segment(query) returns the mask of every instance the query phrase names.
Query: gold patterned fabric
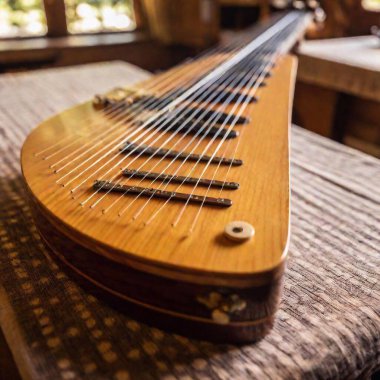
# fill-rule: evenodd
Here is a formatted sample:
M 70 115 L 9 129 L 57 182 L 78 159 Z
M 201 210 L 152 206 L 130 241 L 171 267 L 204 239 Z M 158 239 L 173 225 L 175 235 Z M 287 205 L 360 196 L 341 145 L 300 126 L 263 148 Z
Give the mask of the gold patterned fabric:
M 173 335 L 140 323 L 117 311 L 84 291 L 63 272 L 47 254 L 33 224 L 20 174 L 19 151 L 26 134 L 38 123 L 52 114 L 118 85 L 128 84 L 147 77 L 146 72 L 127 64 L 115 62 L 0 77 L 0 150 L 0 324 L 22 375 L 34 379 L 112 379 L 116 380 L 139 379 L 203 379 L 364 379 L 380 368 L 380 298 L 379 279 L 380 257 L 380 162 L 375 159 L 295 127 L 292 131 L 292 235 L 283 298 L 273 331 L 262 341 L 246 346 L 217 345 Z

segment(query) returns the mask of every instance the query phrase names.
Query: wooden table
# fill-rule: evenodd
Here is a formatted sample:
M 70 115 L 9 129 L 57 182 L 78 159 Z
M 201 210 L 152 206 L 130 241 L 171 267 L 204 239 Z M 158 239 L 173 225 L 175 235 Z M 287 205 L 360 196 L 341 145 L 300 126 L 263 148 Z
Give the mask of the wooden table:
M 302 42 L 298 50 L 299 60 L 298 83 L 296 93 L 295 104 L 298 118 L 306 128 L 321 134 L 363 149 L 376 156 L 380 156 L 380 40 L 373 36 L 354 37 L 309 41 Z
M 299 67 L 298 78 L 306 83 L 317 85 L 363 98 L 371 100 L 380 101 L 380 41 L 377 37 L 371 36 L 360 36 L 362 37 L 341 38 L 310 41 L 303 42 L 299 47 L 298 51 L 299 57 Z
M 380 320 L 379 316 L 380 294 L 379 284 L 380 162 L 375 159 L 296 127 L 292 128 L 292 236 L 282 304 L 273 331 L 264 341 L 242 347 L 211 344 L 173 335 L 141 324 L 118 312 L 81 289 L 48 256 L 35 229 L 26 200 L 19 167 L 19 150 L 26 134 L 39 122 L 50 115 L 109 88 L 144 78 L 149 74 L 126 63 L 114 62 L 0 77 L 1 176 L 0 187 L 0 325 L 19 372 L 24 379 L 113 379 L 118 380 L 139 379 L 364 379 L 380 368 Z M 17 379 L 6 348 L 0 339 L 0 376 L 7 380 Z

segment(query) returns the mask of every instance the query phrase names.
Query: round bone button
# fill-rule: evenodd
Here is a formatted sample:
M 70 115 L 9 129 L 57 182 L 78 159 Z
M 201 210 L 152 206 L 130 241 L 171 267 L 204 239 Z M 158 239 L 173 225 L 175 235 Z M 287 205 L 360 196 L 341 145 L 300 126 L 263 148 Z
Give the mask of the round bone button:
M 250 224 L 246 222 L 242 221 L 234 221 L 227 224 L 224 231 L 225 236 L 229 239 L 238 242 L 242 242 L 252 238 L 254 236 L 255 232 L 255 231 L 254 227 Z

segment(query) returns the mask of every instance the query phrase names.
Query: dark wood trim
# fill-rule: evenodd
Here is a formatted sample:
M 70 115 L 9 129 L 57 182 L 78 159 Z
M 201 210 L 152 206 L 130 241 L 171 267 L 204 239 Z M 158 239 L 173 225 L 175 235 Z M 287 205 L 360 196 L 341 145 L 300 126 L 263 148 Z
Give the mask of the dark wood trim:
M 137 32 L 122 32 L 112 33 L 86 34 L 70 35 L 58 38 L 40 37 L 34 37 L 18 39 L 6 39 L 0 40 L 0 54 L 6 52 L 26 51 L 31 50 L 39 50 L 57 48 L 74 48 L 94 46 L 117 45 L 145 41 L 150 40 L 150 36 L 146 33 L 142 31 Z
M 241 288 L 223 286 L 203 285 L 170 279 L 144 272 L 129 266 L 116 263 L 79 244 L 54 227 L 38 205 L 33 200 L 31 204 L 35 221 L 38 229 L 48 250 L 80 285 L 93 294 L 101 298 L 112 306 L 127 312 L 133 317 L 142 320 L 146 323 L 188 336 L 220 342 L 243 343 L 260 340 L 270 332 L 274 322 L 274 316 L 279 304 L 282 286 L 282 277 L 277 279 L 266 285 Z M 236 297 L 246 305 L 237 311 L 229 313 L 229 322 L 223 323 L 215 319 L 213 312 L 217 309 L 223 311 L 222 305 Z M 218 293 L 222 300 L 220 306 L 210 307 L 198 299 L 208 299 L 212 293 Z
M 60 37 L 65 36 L 68 34 L 66 18 L 66 12 L 65 7 L 64 0 L 43 0 L 47 24 L 47 30 L 48 28 L 47 35 L 49 37 Z
M 0 380 L 21 380 L 21 378 L 11 352 L 3 334 L 2 330 L 0 328 Z
M 180 47 L 164 47 L 153 41 L 145 31 L 121 33 L 108 33 L 93 35 L 74 35 L 52 38 L 47 37 L 13 40 L 0 40 L 0 72 L 15 71 L 51 67 L 56 67 L 114 60 L 123 60 L 137 65 L 147 70 L 166 69 L 195 53 L 191 49 Z
M 141 0 L 135 0 L 133 1 L 134 7 L 133 5 L 134 10 L 136 27 L 136 30 L 149 30 L 149 28 L 145 11 Z

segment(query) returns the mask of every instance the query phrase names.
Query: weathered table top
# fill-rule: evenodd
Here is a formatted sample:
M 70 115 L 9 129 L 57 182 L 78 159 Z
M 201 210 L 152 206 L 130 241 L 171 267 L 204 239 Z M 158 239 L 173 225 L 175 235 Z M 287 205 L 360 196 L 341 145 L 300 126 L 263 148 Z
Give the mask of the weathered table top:
M 86 293 L 65 275 L 48 256 L 42 245 L 32 221 L 20 175 L 19 152 L 23 140 L 32 127 L 50 115 L 109 88 L 144 78 L 148 74 L 128 64 L 115 62 L 0 77 L 0 171 L 0 324 L 22 376 L 27 379 L 191 379 L 344 379 L 365 378 L 380 367 L 379 267 L 380 215 L 380 162 L 375 159 L 295 127 L 292 131 L 292 236 L 282 304 L 273 332 L 261 342 L 246 346 L 215 345 L 172 335 L 136 322 L 112 309 Z
M 362 36 L 356 37 L 303 41 L 298 48 L 299 60 L 299 67 L 298 78 L 302 81 L 306 83 L 317 85 L 363 98 L 376 101 L 380 101 L 380 43 L 378 38 L 374 36 Z

